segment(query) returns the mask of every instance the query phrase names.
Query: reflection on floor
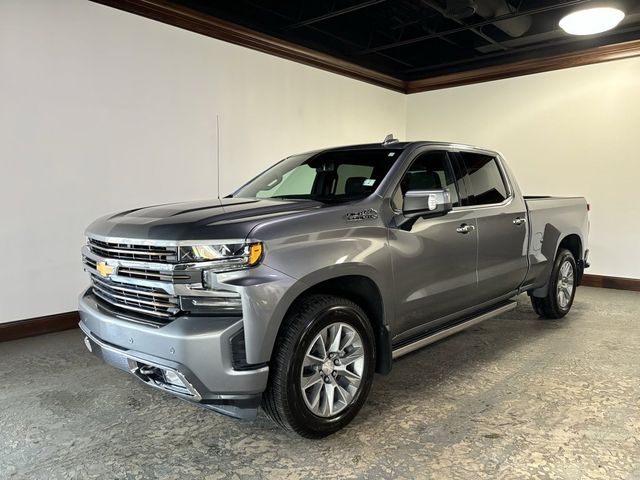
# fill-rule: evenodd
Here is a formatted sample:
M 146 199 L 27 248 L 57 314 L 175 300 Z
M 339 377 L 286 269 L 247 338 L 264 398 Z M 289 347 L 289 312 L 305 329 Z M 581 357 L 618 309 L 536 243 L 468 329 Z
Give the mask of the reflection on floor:
M 261 414 L 256 422 L 240 422 L 204 410 L 147 387 L 125 373 L 108 367 L 87 353 L 78 330 L 0 344 L 0 478 L 48 479 L 53 478 L 398 478 L 640 478 L 640 293 L 581 287 L 571 314 L 562 321 L 537 320 L 526 297 L 521 295 L 518 309 L 398 360 L 391 375 L 376 378 L 369 401 L 357 419 L 345 430 L 323 441 L 306 441 L 278 430 Z

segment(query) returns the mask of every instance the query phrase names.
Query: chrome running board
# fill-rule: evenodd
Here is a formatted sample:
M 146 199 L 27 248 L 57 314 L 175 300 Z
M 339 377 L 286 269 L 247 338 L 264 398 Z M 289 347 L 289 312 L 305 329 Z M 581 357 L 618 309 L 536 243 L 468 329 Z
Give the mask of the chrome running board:
M 418 339 L 408 344 L 403 345 L 393 350 L 391 358 L 396 359 L 404 355 L 424 347 L 479 323 L 486 320 L 515 309 L 517 305 L 517 301 L 509 301 L 507 304 L 503 304 L 498 307 L 474 317 L 468 319 L 461 322 L 434 332 Z

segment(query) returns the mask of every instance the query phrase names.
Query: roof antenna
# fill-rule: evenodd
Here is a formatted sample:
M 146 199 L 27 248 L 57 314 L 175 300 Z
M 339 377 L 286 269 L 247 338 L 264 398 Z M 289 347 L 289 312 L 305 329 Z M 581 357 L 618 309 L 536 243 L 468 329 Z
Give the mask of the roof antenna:
M 220 134 L 219 119 L 219 115 L 216 115 L 216 139 L 217 155 L 216 160 L 217 158 L 217 196 L 220 201 Z
M 393 137 L 395 136 L 391 133 L 387 135 L 382 143 L 382 145 L 387 145 L 395 143 L 397 143 L 400 141 L 397 139 Z

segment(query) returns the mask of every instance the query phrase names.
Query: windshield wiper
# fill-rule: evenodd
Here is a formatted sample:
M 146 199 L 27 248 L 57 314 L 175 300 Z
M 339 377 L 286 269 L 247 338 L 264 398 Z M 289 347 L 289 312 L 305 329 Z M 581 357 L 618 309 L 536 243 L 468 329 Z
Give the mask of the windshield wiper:
M 321 201 L 314 198 L 306 198 L 302 197 L 285 195 L 284 195 L 279 196 L 263 197 L 262 198 L 262 199 L 286 199 L 304 201 Z M 256 198 L 261 198 L 259 197 Z

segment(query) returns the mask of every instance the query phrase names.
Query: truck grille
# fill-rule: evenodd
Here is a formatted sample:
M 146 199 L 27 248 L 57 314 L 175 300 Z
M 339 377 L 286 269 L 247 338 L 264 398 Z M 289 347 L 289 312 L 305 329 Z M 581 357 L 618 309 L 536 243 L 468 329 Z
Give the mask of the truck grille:
M 89 238 L 88 243 L 89 249 L 94 253 L 103 257 L 126 260 L 143 261 L 159 263 L 177 263 L 177 247 L 169 247 L 122 243 L 105 242 L 94 238 Z
M 204 295 L 197 295 L 203 287 L 203 274 L 201 269 L 185 264 L 178 264 L 177 259 L 178 246 L 143 245 L 141 240 L 111 239 L 100 240 L 89 236 L 87 244 L 82 249 L 82 258 L 85 271 L 91 276 L 91 291 L 95 300 L 103 310 L 126 320 L 162 327 L 185 313 L 217 315 L 241 315 L 242 309 L 241 297 L 237 292 L 222 290 L 210 290 Z M 190 292 L 194 292 L 193 299 Z
M 173 317 L 180 311 L 178 297 L 169 294 L 162 290 L 139 285 L 122 283 L 109 280 L 103 279 L 94 274 L 91 274 L 92 288 L 94 294 L 104 301 L 112 305 L 123 309 L 157 317 L 168 318 Z
M 134 313 L 151 317 L 162 323 L 167 323 L 180 314 L 179 297 L 170 293 L 173 289 L 167 287 L 176 282 L 189 282 L 190 276 L 185 272 L 172 271 L 172 266 L 157 265 L 161 263 L 175 263 L 177 247 L 150 246 L 128 243 L 115 243 L 89 238 L 86 253 L 83 257 L 84 268 L 90 275 L 93 293 L 101 302 L 128 312 L 135 317 Z M 99 271 L 97 262 L 102 259 L 109 260 L 121 260 L 115 271 L 108 276 L 103 276 Z
M 171 283 L 182 280 L 188 280 L 192 277 L 188 273 L 184 273 L 157 269 L 130 267 L 120 267 L 117 272 L 118 276 L 139 279 L 159 281 L 165 281 Z M 94 270 L 96 269 L 96 262 L 89 257 L 83 256 L 83 260 L 84 264 Z

